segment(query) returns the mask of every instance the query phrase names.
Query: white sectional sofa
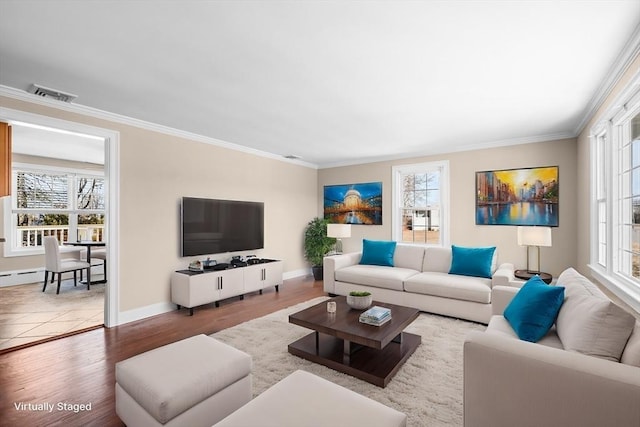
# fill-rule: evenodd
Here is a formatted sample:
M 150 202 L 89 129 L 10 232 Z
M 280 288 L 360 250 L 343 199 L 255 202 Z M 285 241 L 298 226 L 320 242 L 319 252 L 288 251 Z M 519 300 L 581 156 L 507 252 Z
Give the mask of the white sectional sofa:
M 491 267 L 492 277 L 488 278 L 449 274 L 452 260 L 452 249 L 448 247 L 426 247 L 397 243 L 393 257 L 393 267 L 374 265 L 360 265 L 362 252 L 344 254 L 324 257 L 324 292 L 336 295 L 346 295 L 352 291 L 370 291 L 374 300 L 416 308 L 423 311 L 460 318 L 487 324 L 491 316 L 492 290 L 496 285 L 512 286 L 514 282 L 514 266 L 506 262 L 498 267 L 497 250 L 494 254 Z
M 613 426 L 640 426 L 640 322 L 612 302 L 589 280 L 570 267 L 557 278 L 557 286 L 564 286 L 564 300 L 553 326 L 545 336 L 536 343 L 520 340 L 503 315 L 504 310 L 517 292 L 518 288 L 498 286 L 494 290 L 493 309 L 494 313 L 485 332 L 474 331 L 467 336 L 464 346 L 464 427 L 549 426 L 573 426 L 590 427 Z

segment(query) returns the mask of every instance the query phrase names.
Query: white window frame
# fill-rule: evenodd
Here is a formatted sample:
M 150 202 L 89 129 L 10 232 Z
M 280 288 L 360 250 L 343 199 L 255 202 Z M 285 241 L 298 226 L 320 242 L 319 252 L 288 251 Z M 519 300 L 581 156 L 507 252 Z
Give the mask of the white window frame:
M 622 235 L 622 226 L 624 217 L 621 206 L 624 189 L 621 176 L 623 170 L 621 146 L 627 136 L 624 124 L 640 113 L 640 75 L 638 74 L 604 114 L 601 121 L 590 129 L 590 149 L 591 155 L 590 176 L 591 180 L 590 203 L 591 222 L 590 227 L 590 254 L 589 267 L 594 277 L 627 304 L 640 312 L 640 279 L 631 277 L 623 272 L 621 249 L 625 236 Z M 604 199 L 606 203 L 606 237 L 607 247 L 604 265 L 599 262 L 598 213 L 598 204 Z M 605 195 L 599 194 L 598 170 L 604 163 Z M 598 140 L 605 135 L 607 139 L 604 160 L 598 150 Z
M 612 137 L 611 121 L 597 125 L 592 131 L 592 148 L 593 152 L 591 170 L 592 205 L 591 210 L 593 220 L 591 226 L 591 234 L 594 240 L 591 250 L 590 257 L 591 263 L 605 269 L 612 264 L 611 249 L 613 244 L 612 239 L 612 230 L 613 204 L 607 201 L 608 195 L 611 194 L 612 186 L 611 167 L 610 163 L 611 159 L 610 147 L 613 142 Z M 605 223 L 604 230 L 604 243 L 606 247 L 604 262 L 601 261 L 600 252 L 602 244 L 600 237 L 600 207 L 604 202 Z
M 402 242 L 402 221 L 403 217 L 402 212 L 403 205 L 401 196 L 403 191 L 402 184 L 402 176 L 405 174 L 412 174 L 425 173 L 439 169 L 440 175 L 440 243 L 436 245 L 425 243 L 405 243 L 420 246 L 450 246 L 450 195 L 449 160 L 443 160 L 413 164 L 397 165 L 392 167 L 392 239 L 398 242 Z
M 36 173 L 51 174 L 64 174 L 78 178 L 85 177 L 105 179 L 105 175 L 103 170 L 97 170 L 93 171 L 82 169 L 60 167 L 47 165 L 23 163 L 18 163 L 14 162 L 12 166 L 12 196 L 5 198 L 4 212 L 6 212 L 4 229 L 6 230 L 5 255 L 7 257 L 35 255 L 45 254 L 43 246 L 35 247 L 17 247 L 16 237 L 17 235 L 17 221 L 16 213 L 22 213 L 37 214 L 45 212 L 57 212 L 69 215 L 69 235 L 71 236 L 77 229 L 78 222 L 77 221 L 78 215 L 87 214 L 101 214 L 106 215 L 106 209 L 94 210 L 83 210 L 77 209 L 76 179 L 69 180 L 68 185 L 69 189 L 68 194 L 68 208 L 60 210 L 36 209 L 18 209 L 16 206 L 16 201 L 13 195 L 17 194 L 17 184 L 13 178 L 16 170 Z

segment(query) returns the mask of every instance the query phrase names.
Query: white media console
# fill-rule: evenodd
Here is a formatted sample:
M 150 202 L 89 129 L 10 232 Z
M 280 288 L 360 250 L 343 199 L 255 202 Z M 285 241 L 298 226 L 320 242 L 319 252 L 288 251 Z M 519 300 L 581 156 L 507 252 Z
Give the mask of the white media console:
M 283 279 L 283 262 L 278 260 L 269 260 L 265 259 L 256 264 L 222 270 L 206 270 L 202 272 L 196 272 L 188 270 L 181 270 L 173 272 L 171 278 L 171 301 L 178 305 L 178 309 L 185 307 L 189 309 L 192 316 L 194 307 L 215 302 L 217 308 L 220 300 L 238 296 L 243 300 L 244 294 L 257 291 L 261 293 L 264 288 L 275 286 L 276 292 Z

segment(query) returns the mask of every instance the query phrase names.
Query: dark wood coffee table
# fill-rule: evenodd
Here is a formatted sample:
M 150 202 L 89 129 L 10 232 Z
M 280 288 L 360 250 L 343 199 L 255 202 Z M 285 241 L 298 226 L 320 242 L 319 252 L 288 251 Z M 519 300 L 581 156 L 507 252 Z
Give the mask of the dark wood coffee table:
M 353 376 L 378 386 L 385 387 L 403 364 L 421 343 L 421 336 L 402 331 L 418 317 L 419 311 L 416 309 L 373 301 L 373 305 L 390 308 L 392 319 L 380 327 L 359 323 L 359 315 L 366 310 L 351 309 L 346 303 L 346 297 L 341 296 L 333 298 L 289 316 L 289 322 L 316 331 L 288 345 L 289 353 Z M 327 301 L 335 301 L 337 306 L 336 313 L 327 313 Z

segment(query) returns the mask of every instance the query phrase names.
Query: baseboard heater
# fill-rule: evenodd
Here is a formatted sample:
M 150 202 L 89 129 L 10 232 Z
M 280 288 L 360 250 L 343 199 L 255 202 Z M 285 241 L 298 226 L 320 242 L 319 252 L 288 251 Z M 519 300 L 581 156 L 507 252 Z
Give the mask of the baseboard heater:
M 43 280 L 43 273 L 44 269 L 29 269 L 31 270 L 8 271 L 0 272 L 0 287 L 13 286 L 32 283 L 38 282 Z
M 44 268 L 40 268 L 38 269 L 34 269 L 10 271 L 6 271 L 0 272 L 0 287 L 4 287 L 21 285 L 40 282 L 44 281 Z M 92 266 L 92 274 L 98 274 L 102 273 L 102 265 L 100 264 Z M 69 277 L 73 277 L 73 272 L 63 273 L 63 279 Z

